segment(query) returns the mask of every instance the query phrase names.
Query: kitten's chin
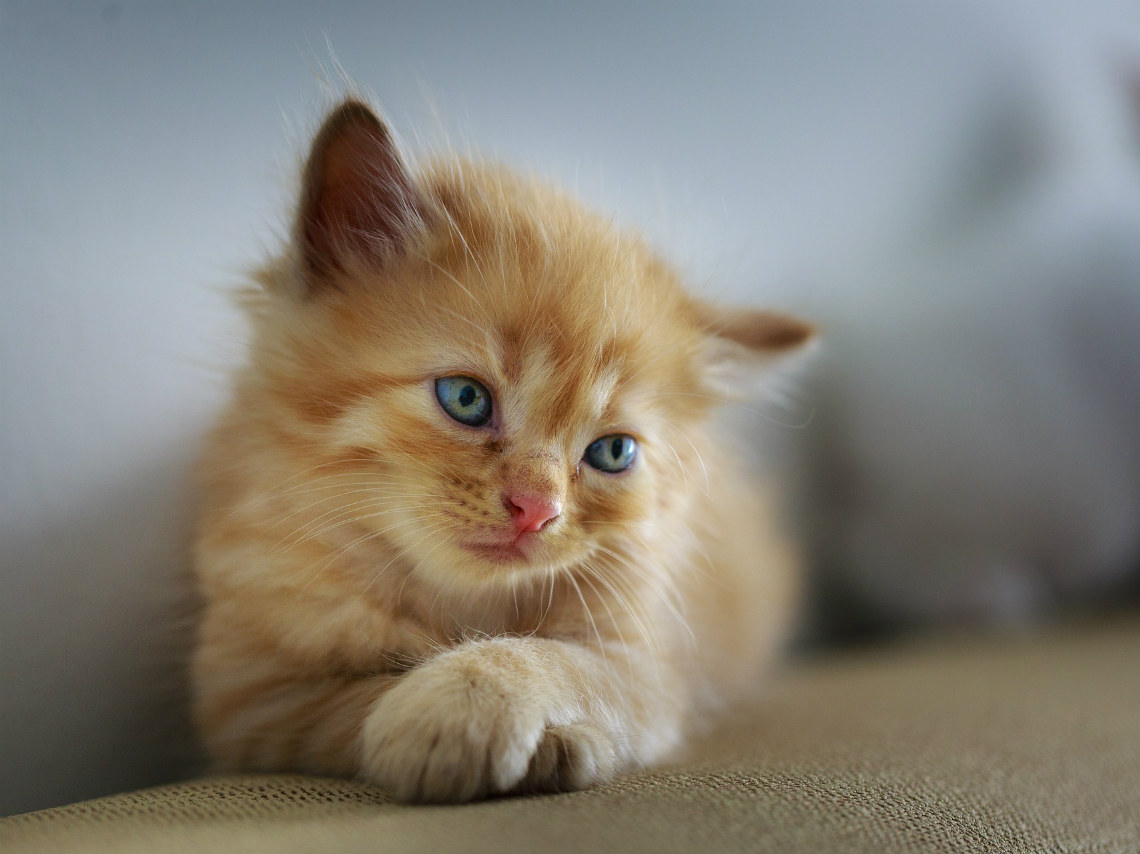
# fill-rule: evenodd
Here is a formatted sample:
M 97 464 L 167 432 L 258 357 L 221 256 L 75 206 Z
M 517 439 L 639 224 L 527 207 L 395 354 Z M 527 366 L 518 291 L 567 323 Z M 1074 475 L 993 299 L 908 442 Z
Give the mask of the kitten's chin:
M 532 559 L 523 546 L 515 542 L 497 543 L 463 542 L 458 544 L 461 549 L 495 564 L 501 563 L 510 565 L 531 562 Z

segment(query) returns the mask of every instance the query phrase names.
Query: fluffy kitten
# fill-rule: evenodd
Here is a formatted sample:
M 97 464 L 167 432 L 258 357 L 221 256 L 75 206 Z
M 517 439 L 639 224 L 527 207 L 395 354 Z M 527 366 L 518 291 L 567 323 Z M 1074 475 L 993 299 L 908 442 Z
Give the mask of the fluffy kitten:
M 674 274 L 641 243 L 558 193 L 495 167 L 447 159 L 415 174 L 403 166 L 387 129 L 364 104 L 348 100 L 327 117 L 309 155 L 291 244 L 258 276 L 262 288 L 248 300 L 254 329 L 250 360 L 205 455 L 206 491 L 196 548 L 197 572 L 207 603 L 194 662 L 196 716 L 209 750 L 222 767 L 301 770 L 364 777 L 405 800 L 461 801 L 494 793 L 582 788 L 661 757 L 680 743 L 696 712 L 749 686 L 790 622 L 797 558 L 771 525 L 769 512 L 704 426 L 711 410 L 769 362 L 811 338 L 810 326 L 770 312 L 722 313 L 684 293 Z

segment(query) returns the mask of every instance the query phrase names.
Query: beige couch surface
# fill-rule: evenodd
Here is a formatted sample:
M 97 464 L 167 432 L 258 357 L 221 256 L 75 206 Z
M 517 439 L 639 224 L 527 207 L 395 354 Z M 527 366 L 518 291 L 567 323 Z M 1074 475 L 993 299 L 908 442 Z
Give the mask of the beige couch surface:
M 742 710 L 695 746 L 690 755 L 666 768 L 629 776 L 601 789 L 567 795 L 501 799 L 454 808 L 392 805 L 381 791 L 360 783 L 300 776 L 237 776 L 199 780 L 21 815 L 0 821 L 0 847 L 5 851 L 724 851 L 835 852 L 844 851 L 1099 852 L 1140 850 L 1140 618 L 1134 616 L 1054 630 L 1044 635 L 1018 634 L 843 653 L 789 667 L 755 706 Z

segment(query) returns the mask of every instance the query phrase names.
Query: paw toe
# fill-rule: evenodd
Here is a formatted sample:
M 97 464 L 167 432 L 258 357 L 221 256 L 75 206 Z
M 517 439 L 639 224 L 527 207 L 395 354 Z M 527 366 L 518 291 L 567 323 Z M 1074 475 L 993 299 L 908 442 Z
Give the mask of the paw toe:
M 616 748 L 612 738 L 597 726 L 580 723 L 547 728 L 530 761 L 526 775 L 515 791 L 575 791 L 612 779 L 617 767 Z

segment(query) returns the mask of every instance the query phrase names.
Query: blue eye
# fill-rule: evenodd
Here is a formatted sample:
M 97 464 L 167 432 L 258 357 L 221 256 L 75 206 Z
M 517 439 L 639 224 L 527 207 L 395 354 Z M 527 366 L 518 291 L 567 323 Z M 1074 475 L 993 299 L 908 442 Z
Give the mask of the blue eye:
M 483 426 L 490 420 L 492 412 L 492 398 L 485 386 L 473 378 L 462 376 L 438 378 L 435 382 L 436 396 L 444 410 L 456 421 L 471 426 Z
M 587 447 L 584 458 L 587 463 L 598 470 L 610 473 L 616 473 L 628 469 L 633 463 L 636 457 L 637 449 L 637 443 L 633 437 L 625 434 L 613 434 L 601 437 L 593 442 Z

